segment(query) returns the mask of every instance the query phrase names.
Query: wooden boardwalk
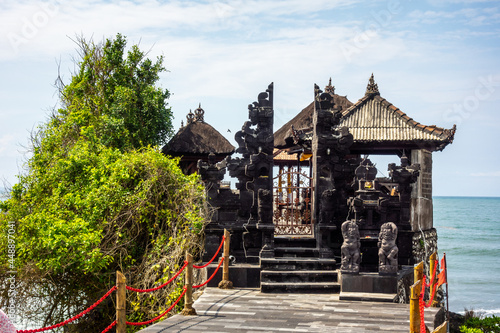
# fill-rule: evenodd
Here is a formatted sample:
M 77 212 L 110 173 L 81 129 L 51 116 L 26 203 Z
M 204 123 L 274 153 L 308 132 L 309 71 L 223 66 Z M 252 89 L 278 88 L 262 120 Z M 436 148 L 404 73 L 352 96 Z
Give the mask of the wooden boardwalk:
M 202 295 L 193 305 L 199 315 L 187 317 L 176 315 L 140 331 L 140 333 L 167 332 L 207 332 L 211 333 L 224 332 L 256 333 L 275 332 L 337 332 L 341 333 L 384 332 L 409 332 L 409 305 L 405 304 L 346 301 L 339 301 L 339 294 L 274 294 L 262 293 L 257 289 L 244 289 L 222 290 L 215 288 L 207 288 Z M 434 308 L 426 310 L 426 324 L 432 331 L 434 317 L 438 309 Z

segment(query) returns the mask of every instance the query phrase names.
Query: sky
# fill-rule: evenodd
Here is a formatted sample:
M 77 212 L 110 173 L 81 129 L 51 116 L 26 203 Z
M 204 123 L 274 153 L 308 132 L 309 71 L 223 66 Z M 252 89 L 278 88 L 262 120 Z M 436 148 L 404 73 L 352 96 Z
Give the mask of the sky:
M 58 100 L 54 84 L 59 72 L 65 82 L 69 82 L 77 53 L 74 38 L 81 36 L 98 42 L 120 33 L 126 36 L 129 44 L 137 44 L 154 59 L 163 54 L 168 71 L 162 74 L 159 85 L 172 93 L 169 102 L 175 118 L 173 122 L 176 130 L 189 112 L 200 104 L 205 111 L 205 120 L 235 145 L 234 135 L 248 118 L 247 107 L 274 81 L 275 131 L 312 101 L 314 83 L 323 88 L 331 77 L 337 93 L 354 102 L 363 97 L 369 77 L 373 73 L 382 96 L 420 123 L 447 128 L 457 125 L 455 141 L 441 152 L 433 153 L 433 194 L 437 196 L 500 196 L 500 113 L 498 109 L 500 94 L 500 2 L 475 0 L 379 0 L 367 1 L 345 0 L 294 0 L 282 1 L 260 0 L 157 1 L 153 0 L 119 1 L 90 0 L 86 1 L 52 0 L 39 1 L 1 0 L 0 8 L 0 178 L 12 186 L 28 157 L 27 149 L 30 132 L 46 120 L 50 109 L 57 106 Z M 376 161 L 380 170 L 387 170 L 383 161 Z

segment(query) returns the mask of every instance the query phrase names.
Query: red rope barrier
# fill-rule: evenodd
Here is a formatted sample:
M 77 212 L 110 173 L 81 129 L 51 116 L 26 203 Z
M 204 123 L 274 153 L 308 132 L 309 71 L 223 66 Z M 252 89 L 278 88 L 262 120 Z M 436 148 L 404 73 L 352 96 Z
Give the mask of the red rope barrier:
M 182 271 L 186 268 L 188 264 L 187 261 L 184 261 L 184 266 L 170 279 L 165 283 L 157 287 L 149 289 L 138 289 L 127 286 L 126 287 L 127 290 L 143 293 L 146 292 L 150 292 L 158 290 L 164 287 L 169 284 L 180 275 Z
M 434 284 L 432 292 L 430 296 L 430 298 L 427 303 L 424 303 L 424 305 L 427 309 L 428 308 L 432 305 L 435 295 L 436 288 L 436 284 Z
M 101 333 L 105 333 L 112 329 L 116 324 L 116 320 L 112 322 L 106 329 L 101 332 Z
M 429 282 L 429 284 L 425 284 L 425 287 L 427 287 L 431 286 L 434 282 L 435 276 L 436 276 L 437 266 L 439 265 L 435 264 L 434 266 L 434 270 L 432 276 L 432 277 Z M 436 261 L 437 264 L 438 260 L 438 258 Z
M 426 333 L 426 329 L 424 317 L 424 299 L 423 301 L 424 296 L 424 292 L 422 291 L 419 298 L 419 302 L 420 322 L 420 333 Z M 423 278 L 423 282 L 422 285 L 424 291 L 425 289 L 425 275 Z
M 431 306 L 434 299 L 436 290 L 437 284 L 434 283 L 435 277 L 436 277 L 437 265 L 434 265 L 434 268 L 432 276 L 429 283 L 428 284 L 425 282 L 426 278 L 424 275 L 422 286 L 422 290 L 421 295 L 423 305 L 425 308 L 429 308 Z M 428 290 L 430 291 L 429 299 L 427 303 L 423 301 L 424 294 L 426 286 L 427 287 L 431 287 L 429 286 L 433 286 L 432 290 Z M 438 260 L 435 261 L 438 262 Z
M 43 328 L 36 329 L 32 330 L 17 330 L 17 333 L 32 333 L 41 332 L 54 329 L 65 325 L 80 318 L 91 311 L 92 310 L 111 294 L 111 293 L 117 289 L 117 288 L 118 287 L 114 286 L 100 299 L 91 306 L 77 315 L 60 323 L 50 326 Z
M 204 265 L 201 266 L 193 265 L 193 268 L 199 269 L 207 267 L 207 266 L 213 262 L 213 261 L 217 256 L 221 249 L 223 245 L 225 240 L 225 235 L 224 237 L 223 235 L 222 240 L 217 251 L 210 261 Z
M 222 257 L 216 269 L 212 275 L 211 275 L 209 279 L 203 283 L 199 285 L 193 286 L 191 287 L 194 289 L 199 288 L 207 284 L 216 274 L 224 260 Z
M 179 297 L 165 312 L 154 318 L 148 321 L 140 322 L 126 322 L 127 325 L 138 326 L 147 325 L 152 323 L 156 321 L 164 316 L 169 312 L 171 311 L 184 295 L 186 293 L 187 289 L 185 286 L 183 289 L 183 291 Z
M 16 333 L 33 333 L 42 332 L 60 327 L 72 322 L 80 318 L 91 311 L 97 306 L 113 292 L 117 289 L 117 286 L 113 286 L 105 295 L 91 306 L 77 315 L 60 323 L 50 326 L 32 330 L 17 330 Z M 178 272 L 170 279 L 165 283 L 157 287 L 148 289 L 139 289 L 128 286 L 125 286 L 127 290 L 138 292 L 152 292 L 160 289 L 166 286 L 176 279 L 187 266 L 188 262 L 184 260 L 184 264 Z M 130 322 L 126 322 L 127 325 L 138 326 L 146 325 L 158 320 L 164 316 L 174 308 L 187 291 L 185 286 L 182 293 L 179 297 L 165 312 L 154 318 L 148 321 L 136 323 Z M 223 236 L 217 251 L 209 262 L 201 266 L 193 265 L 194 268 L 200 269 L 206 267 L 213 262 L 219 253 L 225 240 L 225 236 Z M 221 259 L 216 269 L 209 279 L 200 285 L 194 286 L 191 288 L 199 288 L 209 283 L 217 273 L 223 261 Z M 116 324 L 116 320 L 115 319 L 102 333 L 105 333 L 112 329 Z

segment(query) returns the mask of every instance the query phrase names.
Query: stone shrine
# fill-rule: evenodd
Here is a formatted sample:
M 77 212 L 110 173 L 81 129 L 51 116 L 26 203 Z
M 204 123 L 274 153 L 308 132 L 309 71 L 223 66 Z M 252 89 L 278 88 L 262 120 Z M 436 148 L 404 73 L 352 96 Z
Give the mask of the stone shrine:
M 453 141 L 456 128 L 448 129 L 420 124 L 382 97 L 372 74 L 369 80 L 365 95 L 355 103 L 335 93 L 331 80 L 323 90 L 314 84 L 313 102 L 274 133 L 273 84 L 257 96 L 257 101 L 248 106 L 248 119 L 234 137 L 238 145 L 233 155 L 229 146 L 209 151 L 195 167 L 206 185 L 209 201 L 214 211 L 206 228 L 205 259 L 217 250 L 224 228 L 231 232 L 231 254 L 237 259 L 230 271 L 235 286 L 260 287 L 262 291 L 308 292 L 319 291 L 326 292 L 357 291 L 392 294 L 396 292 L 397 280 L 404 268 L 422 260 L 425 252 L 430 253 L 436 250 L 437 234 L 432 222 L 432 153 L 443 149 Z M 400 162 L 387 165 L 388 177 L 377 177 L 379 169 L 369 160 L 372 155 L 395 156 Z M 226 172 L 237 180 L 234 189 L 220 184 Z M 168 154 L 173 144 L 169 143 L 163 151 Z M 179 148 L 175 156 L 184 156 Z M 198 145 L 210 147 L 209 141 Z M 188 162 L 192 160 L 192 155 L 186 154 Z

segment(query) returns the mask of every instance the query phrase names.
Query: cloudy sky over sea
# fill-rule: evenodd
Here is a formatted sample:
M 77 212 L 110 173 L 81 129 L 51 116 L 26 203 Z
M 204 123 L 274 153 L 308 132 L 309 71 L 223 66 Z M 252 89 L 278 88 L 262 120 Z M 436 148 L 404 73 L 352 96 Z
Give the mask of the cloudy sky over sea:
M 13 184 L 22 164 L 30 131 L 47 118 L 48 110 L 57 105 L 57 95 L 53 84 L 59 72 L 67 83 L 74 69 L 75 37 L 80 35 L 97 41 L 123 33 L 131 44 L 137 43 L 153 57 L 163 54 L 168 72 L 163 74 L 160 84 L 173 93 L 169 102 L 175 115 L 174 124 L 177 129 L 188 112 L 201 104 L 205 111 L 205 120 L 217 129 L 234 144 L 233 136 L 247 118 L 247 107 L 270 82 L 275 82 L 275 130 L 312 102 L 314 82 L 324 87 L 331 76 L 337 93 L 355 102 L 363 96 L 369 76 L 373 72 L 382 96 L 421 123 L 448 128 L 457 125 L 456 140 L 443 151 L 434 154 L 434 195 L 500 196 L 500 161 L 498 144 L 500 137 L 500 3 L 496 1 L 464 0 L 384 1 L 329 0 L 171 1 L 139 0 L 135 1 L 3 0 L 0 8 L 0 177 Z M 378 168 L 386 171 L 386 166 L 379 162 Z

